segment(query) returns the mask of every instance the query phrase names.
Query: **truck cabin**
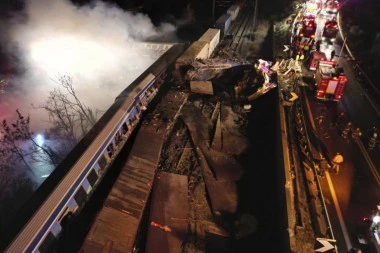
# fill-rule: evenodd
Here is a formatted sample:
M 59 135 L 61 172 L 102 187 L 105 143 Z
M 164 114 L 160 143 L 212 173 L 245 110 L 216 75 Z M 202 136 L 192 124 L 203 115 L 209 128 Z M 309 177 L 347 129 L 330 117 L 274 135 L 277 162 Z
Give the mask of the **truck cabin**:
M 336 36 L 338 32 L 338 25 L 336 21 L 334 20 L 328 20 L 325 24 L 322 33 L 322 40 L 326 40 L 327 39 L 333 42 L 334 41 L 335 41 Z
M 316 70 L 318 66 L 320 61 L 327 61 L 327 57 L 326 57 L 325 53 L 324 53 L 320 51 L 313 51 L 309 59 L 309 70 Z
M 315 21 L 316 17 L 314 14 L 310 13 L 305 13 L 302 18 L 302 22 L 310 22 Z
M 323 79 L 331 79 L 331 78 L 339 76 L 342 71 L 342 69 L 340 68 L 335 68 L 336 63 L 335 62 L 327 61 L 320 60 L 318 67 L 318 71 Z
M 341 99 L 347 80 L 346 76 L 345 76 L 342 68 L 336 68 L 334 62 L 326 62 L 322 61 L 319 65 L 315 76 L 317 89 L 316 98 L 320 99 L 329 100 L 339 101 Z
M 314 38 L 315 36 L 316 28 L 316 24 L 314 20 L 309 20 L 311 21 L 304 21 L 302 24 L 302 25 L 299 36 L 301 37 Z

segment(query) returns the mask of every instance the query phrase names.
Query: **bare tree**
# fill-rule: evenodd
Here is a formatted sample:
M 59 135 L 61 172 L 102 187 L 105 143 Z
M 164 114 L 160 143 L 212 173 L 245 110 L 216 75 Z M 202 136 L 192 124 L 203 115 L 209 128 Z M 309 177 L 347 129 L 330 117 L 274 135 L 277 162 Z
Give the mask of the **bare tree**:
M 14 122 L 10 124 L 4 119 L 0 127 L 0 132 L 2 136 L 0 148 L 0 153 L 2 158 L 2 162 L 6 163 L 9 162 L 21 161 L 28 169 L 31 172 L 33 172 L 31 168 L 26 160 L 27 155 L 28 155 L 27 151 L 20 147 L 21 142 L 25 141 L 26 137 L 23 132 L 29 127 L 29 117 L 26 119 L 22 117 L 21 119 L 18 119 Z M 17 113 L 20 115 L 18 110 Z
M 16 110 L 17 115 L 17 119 L 9 124 L 7 120 L 3 120 L 2 124 L 0 127 L 0 132 L 2 136 L 0 148 L 0 153 L 2 157 L 3 162 L 19 161 L 24 164 L 29 171 L 33 172 L 29 164 L 28 159 L 37 161 L 41 161 L 48 162 L 54 165 L 57 165 L 61 159 L 53 150 L 53 149 L 44 144 L 39 144 L 35 141 L 34 134 L 30 129 L 30 116 L 25 117 L 21 114 L 19 110 Z M 26 145 L 31 144 L 33 145 Z
M 96 122 L 100 111 L 91 109 L 80 101 L 73 87 L 73 81 L 71 77 L 66 75 L 58 77 L 58 83 L 63 89 L 57 88 L 50 92 L 46 104 L 39 107 L 45 109 L 48 113 L 51 121 L 53 122 L 55 131 L 57 133 L 63 138 L 70 141 L 74 146 L 78 141 L 79 139 L 83 137 Z

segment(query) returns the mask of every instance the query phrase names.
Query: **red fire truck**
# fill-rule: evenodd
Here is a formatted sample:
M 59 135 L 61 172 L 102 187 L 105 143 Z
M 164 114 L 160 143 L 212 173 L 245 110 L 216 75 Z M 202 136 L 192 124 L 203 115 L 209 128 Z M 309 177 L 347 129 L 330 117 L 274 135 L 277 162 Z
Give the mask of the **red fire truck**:
M 347 79 L 344 73 L 342 68 L 336 68 L 336 62 L 328 61 L 320 61 L 316 70 L 315 77 L 317 91 L 316 89 L 316 99 L 328 100 L 339 101 L 343 95 L 344 89 L 347 83 Z
M 338 25 L 336 21 L 332 19 L 331 20 L 327 20 L 324 26 L 322 33 L 322 40 L 330 40 L 331 42 L 335 41 L 336 36 L 338 32 Z
M 315 19 L 310 19 L 309 17 L 305 17 L 302 21 L 299 28 L 299 37 L 301 37 L 314 38 L 315 36 L 317 25 L 315 21 Z
M 309 62 L 308 67 L 309 65 L 309 70 L 316 70 L 318 66 L 320 61 L 327 61 L 327 57 L 326 57 L 325 53 L 324 53 L 320 51 L 313 51 L 310 56 L 309 58 Z

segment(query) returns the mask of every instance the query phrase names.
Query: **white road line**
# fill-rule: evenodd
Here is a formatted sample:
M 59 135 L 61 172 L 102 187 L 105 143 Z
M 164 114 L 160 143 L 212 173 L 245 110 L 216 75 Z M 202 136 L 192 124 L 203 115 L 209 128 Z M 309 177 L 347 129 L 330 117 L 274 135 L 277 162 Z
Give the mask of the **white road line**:
M 338 200 L 336 196 L 335 190 L 333 186 L 332 181 L 331 179 L 328 171 L 326 171 L 326 177 L 330 190 L 331 194 L 334 204 L 338 217 L 340 225 L 342 229 L 344 237 L 346 243 L 347 249 L 351 249 L 352 247 L 352 246 L 347 230 L 346 226 L 344 222 L 342 213 L 339 205 Z
M 377 185 L 380 186 L 380 176 L 375 165 L 373 163 L 371 158 L 370 157 L 363 144 L 359 137 L 356 137 L 356 142 L 360 149 L 367 162 L 368 165 L 371 170 L 373 176 L 376 181 Z

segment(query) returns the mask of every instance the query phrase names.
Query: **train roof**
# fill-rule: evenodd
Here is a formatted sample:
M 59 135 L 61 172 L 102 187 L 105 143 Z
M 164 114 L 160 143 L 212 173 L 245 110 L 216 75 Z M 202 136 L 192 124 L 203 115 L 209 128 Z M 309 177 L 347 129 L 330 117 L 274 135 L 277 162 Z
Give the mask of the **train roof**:
M 207 30 L 198 40 L 198 41 L 211 42 L 215 37 L 220 36 L 220 29 L 213 29 L 211 28 Z
M 222 24 L 224 25 L 230 18 L 231 20 L 231 16 L 228 14 L 224 14 L 218 18 L 216 22 L 216 24 Z
M 208 42 L 204 41 L 196 41 L 192 43 L 187 49 L 177 60 L 178 62 L 183 61 L 192 60 L 198 58 L 199 54 L 208 46 Z

